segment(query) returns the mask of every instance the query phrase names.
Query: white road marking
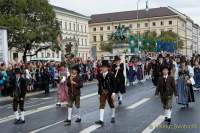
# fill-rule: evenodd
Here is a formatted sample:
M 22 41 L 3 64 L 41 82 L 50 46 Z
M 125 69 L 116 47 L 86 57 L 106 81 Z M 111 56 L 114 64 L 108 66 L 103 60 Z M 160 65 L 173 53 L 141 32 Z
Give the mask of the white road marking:
M 95 125 L 97 124 L 93 125 L 79 132 L 80 133 L 90 133 L 101 127 L 101 125 Z
M 151 99 L 149 98 L 145 98 L 137 102 L 132 105 L 127 107 L 127 109 L 133 109 L 148 101 Z M 100 125 L 93 125 L 79 132 L 80 133 L 90 133 L 101 127 Z
M 147 128 L 142 131 L 142 133 L 150 133 L 154 131 L 164 120 L 164 116 L 162 115 L 160 115 L 157 119 L 152 122 Z
M 64 120 L 60 120 L 62 121 L 59 121 L 55 123 L 45 126 L 35 130 L 28 132 L 31 133 L 36 133 L 44 130 L 56 125 L 64 122 Z M 77 117 L 77 115 L 73 115 L 72 118 Z
M 98 93 L 92 93 L 81 97 L 80 99 L 85 99 L 98 95 Z
M 46 106 L 34 109 L 27 111 L 25 111 L 25 116 L 29 115 L 43 111 L 54 108 L 56 107 L 56 103 L 54 104 L 53 104 Z M 15 119 L 15 115 L 11 115 L 0 119 L 0 124 L 11 120 Z M 99 93 L 92 93 L 81 97 L 82 101 L 84 99 L 86 99 L 97 95 Z
M 151 99 L 149 98 L 145 98 L 127 107 L 127 109 L 133 109 L 148 101 Z
M 53 99 L 53 97 L 46 97 L 44 98 L 30 98 L 33 99 L 37 99 L 46 100 Z

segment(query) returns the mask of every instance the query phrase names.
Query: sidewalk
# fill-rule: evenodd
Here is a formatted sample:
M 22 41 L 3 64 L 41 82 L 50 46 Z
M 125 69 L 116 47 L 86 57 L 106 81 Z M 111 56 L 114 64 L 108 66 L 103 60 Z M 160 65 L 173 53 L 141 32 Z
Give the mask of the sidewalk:
M 45 93 L 44 92 L 44 90 L 40 91 L 34 92 L 31 92 L 26 94 L 26 99 L 28 97 L 35 96 L 41 94 Z M 3 102 L 7 101 L 11 101 L 12 99 L 13 98 L 9 96 L 7 97 L 0 97 L 0 103 Z M 92 81 L 84 83 L 84 87 L 85 86 L 97 83 L 97 81 L 95 80 L 93 81 Z M 50 90 L 50 94 L 52 92 L 56 92 L 57 90 L 57 88 L 53 88 L 51 89 Z

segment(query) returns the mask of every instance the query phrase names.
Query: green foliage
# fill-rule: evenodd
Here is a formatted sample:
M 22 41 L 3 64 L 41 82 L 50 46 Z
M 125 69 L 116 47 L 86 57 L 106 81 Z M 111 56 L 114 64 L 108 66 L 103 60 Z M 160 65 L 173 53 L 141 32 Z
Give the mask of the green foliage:
M 56 38 L 57 36 L 60 32 L 59 25 L 56 19 L 55 14 L 51 5 L 49 5 L 48 0 L 1 0 L 0 3 L 0 26 L 2 26 L 7 27 L 8 33 L 8 46 L 11 50 L 11 48 L 16 48 L 19 52 L 24 52 L 24 56 L 26 56 L 27 51 L 28 51 L 34 48 L 39 48 L 41 43 L 50 42 L 52 42 L 52 44 L 56 44 Z
M 113 43 L 110 41 L 108 42 L 101 42 L 100 45 L 100 49 L 103 51 L 108 52 L 112 52 L 113 47 Z
M 148 32 L 150 31 L 146 32 L 141 36 L 143 36 L 142 47 L 143 52 L 144 51 L 151 52 L 155 51 L 156 47 L 157 36 L 156 32 Z

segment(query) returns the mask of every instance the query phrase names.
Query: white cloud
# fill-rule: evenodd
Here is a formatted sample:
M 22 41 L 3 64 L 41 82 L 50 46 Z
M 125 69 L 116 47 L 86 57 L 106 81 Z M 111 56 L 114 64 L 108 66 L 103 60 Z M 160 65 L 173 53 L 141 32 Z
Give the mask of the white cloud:
M 72 10 L 76 11 L 85 15 L 97 14 L 99 13 L 114 12 L 119 11 L 136 10 L 137 6 L 137 0 L 49 0 L 51 4 L 62 7 Z M 149 7 L 163 7 L 170 6 L 187 15 L 193 19 L 196 23 L 200 24 L 200 19 L 199 15 L 200 9 L 200 0 L 149 0 Z M 139 7 L 141 9 L 145 8 L 145 1 L 147 0 L 140 0 Z

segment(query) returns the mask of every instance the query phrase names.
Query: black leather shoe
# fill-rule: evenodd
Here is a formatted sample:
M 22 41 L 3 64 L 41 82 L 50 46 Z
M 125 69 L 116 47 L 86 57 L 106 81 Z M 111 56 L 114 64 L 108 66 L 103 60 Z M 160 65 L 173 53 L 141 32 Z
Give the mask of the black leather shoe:
M 20 119 L 15 119 L 14 124 L 20 124 Z
M 25 124 L 25 120 L 20 120 L 20 124 Z
M 71 120 L 66 119 L 64 122 L 66 123 L 67 122 L 71 122 Z
M 102 126 L 104 125 L 104 122 L 100 120 L 98 121 L 97 121 L 94 123 Z
M 113 118 L 115 117 L 111 118 L 111 123 L 115 123 L 115 118 Z
M 68 119 L 63 122 L 67 123 L 64 125 L 69 126 L 71 125 L 71 120 L 68 120 Z
M 165 119 L 166 123 L 168 120 L 168 118 L 166 116 Z
M 82 122 L 81 121 L 81 118 L 77 118 L 75 122 L 78 123 Z
M 167 120 L 167 124 L 170 125 L 171 123 L 171 118 L 168 118 Z

